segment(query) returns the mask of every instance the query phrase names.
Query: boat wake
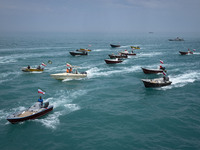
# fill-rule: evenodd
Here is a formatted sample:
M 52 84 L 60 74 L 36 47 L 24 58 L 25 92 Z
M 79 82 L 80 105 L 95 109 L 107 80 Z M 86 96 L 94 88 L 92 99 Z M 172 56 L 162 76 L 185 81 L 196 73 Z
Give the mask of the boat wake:
M 102 68 L 102 69 L 95 67 L 88 70 L 87 69 L 88 76 L 86 76 L 90 79 L 91 78 L 95 78 L 105 76 L 103 77 L 108 76 L 115 74 L 124 74 L 132 72 L 138 71 L 142 68 L 139 66 L 133 66 L 131 67 L 121 67 L 120 69 L 116 70 L 109 70 Z
M 47 99 L 46 101 L 49 101 L 54 107 L 54 108 L 53 112 L 45 116 L 44 118 L 40 119 L 32 120 L 34 121 L 42 123 L 42 125 L 48 128 L 55 129 L 60 124 L 60 120 L 59 117 L 66 115 L 70 113 L 81 109 L 79 105 L 77 104 L 73 104 L 73 101 L 78 98 L 88 93 L 87 92 L 87 91 L 82 90 L 76 91 L 68 91 L 60 90 L 62 91 L 58 91 L 55 95 L 55 98 L 53 97 Z
M 140 53 L 136 55 L 137 58 L 144 57 L 154 57 L 155 56 L 162 55 L 162 53 L 160 52 L 154 52 L 150 53 Z
M 192 83 L 196 81 L 200 81 L 200 72 L 189 72 L 184 74 L 173 76 L 169 75 L 170 81 L 172 81 L 172 84 L 169 86 L 163 87 L 161 88 L 157 88 L 160 89 L 166 90 L 169 89 L 182 87 L 190 83 Z

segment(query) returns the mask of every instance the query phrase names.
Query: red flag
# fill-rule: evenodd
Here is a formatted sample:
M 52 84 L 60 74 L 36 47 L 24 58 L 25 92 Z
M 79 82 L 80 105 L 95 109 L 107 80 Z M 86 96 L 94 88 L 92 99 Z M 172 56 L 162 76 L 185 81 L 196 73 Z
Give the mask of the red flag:
M 45 66 L 47 65 L 43 62 L 42 65 Z
M 69 63 L 65 64 L 69 67 L 71 67 L 71 65 Z
M 46 92 L 40 89 L 38 89 L 38 93 L 43 94 L 44 96 L 45 93 Z
M 163 71 L 163 75 L 166 76 L 167 75 L 166 72 Z
M 161 60 L 160 59 L 160 63 L 164 64 L 165 63 Z

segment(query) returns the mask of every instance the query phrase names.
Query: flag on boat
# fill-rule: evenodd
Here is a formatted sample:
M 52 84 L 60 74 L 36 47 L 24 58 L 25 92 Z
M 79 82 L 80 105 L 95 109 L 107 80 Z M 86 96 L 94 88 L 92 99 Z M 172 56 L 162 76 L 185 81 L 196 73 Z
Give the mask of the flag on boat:
M 43 62 L 42 65 L 44 66 L 48 66 Z
M 166 76 L 167 75 L 165 71 L 163 71 L 163 75 Z
M 67 63 L 66 65 L 69 67 L 72 67 L 71 64 Z
M 160 63 L 164 64 L 165 63 L 161 60 L 160 59 Z
M 38 93 L 43 94 L 44 96 L 45 92 L 45 91 L 41 89 L 38 89 Z

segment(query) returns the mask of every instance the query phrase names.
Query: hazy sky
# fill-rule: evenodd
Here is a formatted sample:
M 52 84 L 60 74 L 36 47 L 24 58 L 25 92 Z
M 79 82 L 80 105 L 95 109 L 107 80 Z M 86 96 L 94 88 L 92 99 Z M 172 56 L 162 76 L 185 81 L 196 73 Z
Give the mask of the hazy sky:
M 0 32 L 5 31 L 21 31 L 52 32 L 138 32 L 147 32 L 151 31 L 156 32 L 200 32 L 200 0 L 0 0 Z

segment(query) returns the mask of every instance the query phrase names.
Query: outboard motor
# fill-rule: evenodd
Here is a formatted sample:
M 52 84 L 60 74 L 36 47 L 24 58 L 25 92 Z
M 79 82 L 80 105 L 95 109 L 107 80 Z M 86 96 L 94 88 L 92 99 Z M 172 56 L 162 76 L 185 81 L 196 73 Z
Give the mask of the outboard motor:
M 49 106 L 49 102 L 45 102 L 43 105 L 43 108 L 47 108 Z

